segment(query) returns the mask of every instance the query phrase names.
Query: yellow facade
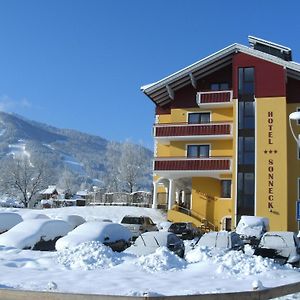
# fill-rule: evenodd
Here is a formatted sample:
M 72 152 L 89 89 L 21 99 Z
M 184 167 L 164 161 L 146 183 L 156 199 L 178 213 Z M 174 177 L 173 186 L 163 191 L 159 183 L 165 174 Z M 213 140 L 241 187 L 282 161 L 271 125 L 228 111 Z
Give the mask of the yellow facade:
M 272 98 L 259 98 L 255 99 L 256 122 L 255 183 L 255 215 L 268 217 L 270 221 L 270 229 L 275 230 L 296 230 L 297 226 L 296 218 L 287 216 L 295 216 L 295 208 L 297 197 L 297 186 L 300 175 L 300 160 L 289 159 L 289 157 L 296 158 L 298 149 L 288 127 L 288 123 L 282 120 L 287 120 L 289 114 L 299 107 L 295 104 L 287 104 L 285 97 L 274 97 Z M 163 144 L 157 143 L 157 157 L 187 157 L 187 145 L 210 145 L 210 157 L 232 157 L 232 174 L 220 174 L 219 178 L 208 177 L 204 175 L 200 177 L 192 177 L 191 204 L 191 210 L 215 225 L 216 229 L 222 229 L 222 220 L 226 217 L 232 218 L 232 229 L 236 222 L 236 171 L 237 149 L 236 130 L 237 100 L 233 100 L 233 106 L 228 108 L 198 109 L 199 108 L 172 109 L 170 114 L 157 116 L 158 124 L 171 123 L 186 123 L 189 112 L 211 112 L 211 122 L 232 122 L 232 137 L 225 139 L 202 139 L 197 141 L 188 139 L 171 141 Z M 230 179 L 232 183 L 231 199 L 221 198 L 221 186 L 219 182 L 223 179 Z M 171 220 L 176 221 L 182 221 L 183 214 L 170 212 Z M 296 132 L 300 135 L 300 126 L 296 127 Z
M 270 222 L 270 227 L 274 230 L 285 230 L 288 228 L 287 219 L 287 166 L 287 126 L 286 122 L 281 122 L 287 117 L 286 106 L 286 98 L 260 98 L 256 100 L 256 113 L 257 121 L 256 126 L 257 130 L 256 135 L 256 183 L 266 183 L 264 184 L 256 184 L 256 215 L 268 217 Z

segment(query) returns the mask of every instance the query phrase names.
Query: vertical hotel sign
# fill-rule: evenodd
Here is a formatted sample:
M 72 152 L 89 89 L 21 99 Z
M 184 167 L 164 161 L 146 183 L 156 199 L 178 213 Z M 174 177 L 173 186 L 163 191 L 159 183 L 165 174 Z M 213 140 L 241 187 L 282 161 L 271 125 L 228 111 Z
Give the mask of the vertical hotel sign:
M 267 147 L 264 151 L 264 155 L 268 155 L 267 162 L 268 160 L 267 167 L 268 181 L 267 188 L 267 192 L 268 198 L 267 207 L 269 211 L 273 211 L 275 203 L 274 184 L 274 173 L 276 166 L 274 163 L 274 156 L 272 156 L 277 154 L 277 150 L 275 149 L 274 148 L 274 112 L 272 111 L 268 111 L 267 114 L 267 126 L 268 130 L 267 132 L 268 150 Z

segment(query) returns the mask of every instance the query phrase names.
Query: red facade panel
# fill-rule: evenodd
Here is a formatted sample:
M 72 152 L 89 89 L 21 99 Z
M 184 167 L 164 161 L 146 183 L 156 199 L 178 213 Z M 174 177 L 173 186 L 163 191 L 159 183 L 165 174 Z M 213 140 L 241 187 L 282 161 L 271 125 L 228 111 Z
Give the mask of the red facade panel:
M 292 78 L 288 78 L 287 85 L 287 103 L 300 103 L 300 81 Z
M 226 159 L 218 159 L 212 160 L 208 159 L 196 160 L 191 159 L 187 160 L 158 160 L 154 162 L 154 170 L 157 171 L 201 171 L 226 170 L 230 170 L 230 160 Z
M 156 127 L 155 134 L 156 137 L 187 136 L 191 136 L 212 135 L 226 135 L 230 134 L 231 129 L 229 124 L 214 124 L 210 125 L 209 124 L 205 125 L 197 125 L 193 126 L 189 125 L 176 126 L 172 126 Z
M 260 98 L 261 97 L 282 97 L 286 96 L 286 83 L 285 85 L 286 72 L 283 67 L 273 63 L 242 53 L 236 53 L 233 58 L 233 84 L 234 98 L 237 98 L 238 92 L 238 67 L 255 67 L 255 96 Z

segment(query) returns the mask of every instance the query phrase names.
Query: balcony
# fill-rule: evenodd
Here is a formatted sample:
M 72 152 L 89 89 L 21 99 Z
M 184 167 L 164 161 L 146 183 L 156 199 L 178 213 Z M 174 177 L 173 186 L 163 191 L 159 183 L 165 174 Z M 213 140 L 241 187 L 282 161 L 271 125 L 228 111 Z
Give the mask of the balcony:
M 202 92 L 198 92 L 196 97 L 196 101 L 200 108 L 214 108 L 221 107 L 219 108 L 227 107 L 231 107 L 233 106 L 233 102 L 232 97 L 233 99 L 233 94 L 232 90 L 228 90 L 224 91 L 216 91 Z
M 196 141 L 203 140 L 230 139 L 232 139 L 232 123 L 226 122 L 219 123 L 214 122 L 214 123 L 197 124 L 179 123 L 174 123 L 154 124 L 154 135 L 155 139 L 161 143 L 167 143 L 171 141 L 190 140 L 188 141 L 198 140 Z
M 154 160 L 154 173 L 160 176 L 164 176 L 168 177 L 173 176 L 174 178 L 178 178 L 184 176 L 207 176 L 214 177 L 218 178 L 220 174 L 229 174 L 232 172 L 231 167 L 232 163 L 232 159 L 229 157 L 212 157 L 198 158 L 176 157 L 155 157 Z

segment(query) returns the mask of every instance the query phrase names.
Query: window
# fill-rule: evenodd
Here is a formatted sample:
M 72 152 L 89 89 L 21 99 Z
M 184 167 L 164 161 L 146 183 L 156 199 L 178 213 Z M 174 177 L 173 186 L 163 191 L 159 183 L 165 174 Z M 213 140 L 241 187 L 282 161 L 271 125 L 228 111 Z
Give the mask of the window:
M 210 113 L 189 113 L 188 116 L 188 123 L 191 124 L 199 124 L 210 123 Z
M 187 157 L 209 157 L 209 145 L 188 145 L 187 150 Z
M 229 90 L 229 84 L 227 83 L 212 83 L 210 86 L 211 91 L 218 91 Z
M 221 183 L 221 197 L 224 198 L 231 198 L 231 180 L 222 180 Z
M 297 179 L 298 183 L 297 185 L 298 193 L 298 200 L 300 200 L 300 178 Z
M 248 67 L 244 68 L 239 68 L 239 72 L 238 77 L 239 75 L 239 80 L 238 91 L 239 97 L 243 95 L 254 95 L 254 68 L 252 67 Z
M 251 101 L 252 102 L 239 102 L 238 106 L 239 112 L 238 114 L 239 118 L 239 129 L 253 129 L 255 125 L 254 114 L 255 116 L 255 102 Z
M 297 125 L 300 125 L 300 120 L 298 118 L 297 123 Z M 300 107 L 296 109 L 298 110 L 296 111 L 300 112 Z
M 254 164 L 255 160 L 255 142 L 254 137 L 239 137 L 238 140 L 238 154 L 239 164 L 245 165 L 249 165 Z

